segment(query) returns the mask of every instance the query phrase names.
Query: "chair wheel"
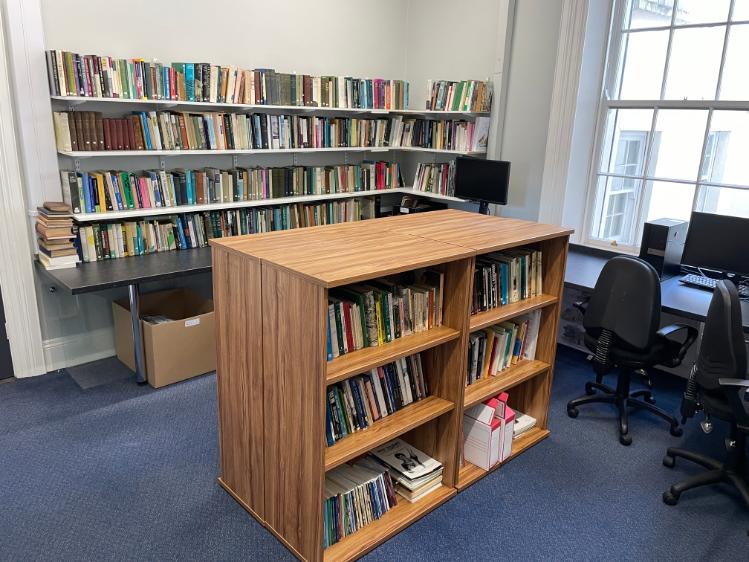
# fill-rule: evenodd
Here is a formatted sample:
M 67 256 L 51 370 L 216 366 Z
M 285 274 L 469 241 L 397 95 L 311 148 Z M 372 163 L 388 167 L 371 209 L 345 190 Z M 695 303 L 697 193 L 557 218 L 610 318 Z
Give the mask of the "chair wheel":
M 586 383 L 585 386 L 585 391 L 586 395 L 592 396 L 593 395 L 596 393 L 596 390 L 592 387 L 590 383 Z
M 669 490 L 664 492 L 662 496 L 663 502 L 668 505 L 672 506 L 677 504 L 679 499 L 679 495 L 674 494 Z
M 628 435 L 619 435 L 619 440 L 622 445 L 627 446 L 631 445 L 632 441 L 632 438 Z
M 675 466 L 675 457 L 674 457 L 670 455 L 666 454 L 663 459 L 662 462 L 665 467 L 672 468 Z
M 574 407 L 568 407 L 567 410 L 567 415 L 571 418 L 577 418 L 579 413 L 578 409 Z
M 681 427 L 677 426 L 671 426 L 670 431 L 671 435 L 677 437 L 679 437 L 683 435 L 683 430 Z

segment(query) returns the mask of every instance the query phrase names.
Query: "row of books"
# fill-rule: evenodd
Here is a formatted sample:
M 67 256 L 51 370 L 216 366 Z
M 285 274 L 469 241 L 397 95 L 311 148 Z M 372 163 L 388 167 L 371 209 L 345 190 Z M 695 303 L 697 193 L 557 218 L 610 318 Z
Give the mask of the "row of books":
M 424 331 L 441 325 L 444 281 L 444 273 L 433 269 L 424 269 L 391 278 L 384 278 L 370 281 L 366 284 L 352 285 L 331 290 L 328 302 L 328 323 L 327 354 L 328 360 L 367 347 L 375 347 L 407 335 Z
M 456 120 L 443 120 L 418 119 L 399 116 L 391 118 L 391 130 L 388 145 L 392 147 L 418 147 L 445 150 L 483 152 L 487 151 L 490 122 L 489 117 L 478 117 L 474 121 Z
M 374 201 L 362 199 L 334 201 L 317 204 L 305 204 L 287 205 L 269 208 L 256 208 L 190 213 L 137 221 L 94 223 L 79 227 L 77 242 L 81 259 L 87 262 L 141 255 L 174 250 L 183 250 L 206 246 L 209 239 L 223 237 L 354 221 L 374 217 Z
M 126 118 L 104 118 L 101 112 L 85 111 L 53 112 L 57 151 L 186 150 L 267 150 L 319 148 L 357 148 L 417 147 L 441 150 L 472 151 L 486 151 L 489 124 L 487 118 L 477 118 L 475 122 L 452 120 L 404 119 L 400 117 L 378 119 L 266 114 L 260 113 L 238 114 L 210 112 L 194 113 L 162 111 L 136 112 Z
M 35 228 L 37 236 L 37 242 L 39 251 L 38 258 L 41 264 L 47 269 L 61 269 L 75 267 L 80 260 L 74 244 L 75 234 L 69 206 L 62 202 L 46 202 L 37 209 L 37 216 Z
M 171 63 L 150 62 L 140 58 L 120 59 L 97 55 L 86 55 L 60 50 L 48 50 L 46 56 L 50 93 L 55 96 L 73 96 L 146 100 L 164 100 L 220 103 L 375 109 L 403 109 L 408 107 L 409 89 L 408 82 L 401 80 L 280 73 L 272 69 L 245 69 L 235 66 L 223 66 L 206 63 Z
M 325 489 L 323 501 L 323 520 L 324 526 L 323 547 L 327 548 L 382 517 L 386 513 L 398 504 L 396 494 L 389 472 L 383 467 L 364 458 L 352 464 L 345 464 L 327 472 L 325 476 Z
M 466 111 L 477 112 L 489 112 L 491 108 L 492 96 L 492 86 L 490 82 L 474 80 L 454 81 L 439 80 L 435 81 L 429 80 L 427 87 L 430 96 L 425 109 L 434 110 Z
M 455 172 L 455 163 L 453 161 L 446 163 L 418 163 L 413 184 L 413 189 L 420 191 L 440 194 L 448 196 L 454 196 L 455 190 L 454 180 Z
M 394 413 L 412 403 L 423 399 L 429 394 L 420 354 L 415 354 L 373 369 L 367 373 L 353 377 L 329 386 L 327 390 L 326 423 L 326 437 L 328 445 L 332 445 L 344 437 L 369 427 L 378 420 Z
M 478 313 L 543 294 L 543 276 L 542 251 L 532 248 L 525 248 L 516 250 L 497 252 L 484 255 L 477 259 L 475 268 L 472 298 L 472 314 Z
M 541 315 L 541 310 L 536 310 L 525 315 L 470 334 L 469 340 L 467 379 L 465 384 L 470 385 L 477 381 L 491 376 L 495 376 L 522 359 L 529 360 L 535 359 Z
M 64 201 L 70 205 L 74 213 L 102 213 L 125 210 L 166 208 L 200 204 L 263 200 L 295 196 L 347 193 L 403 187 L 399 163 L 365 161 L 359 164 L 330 166 L 306 166 L 263 168 L 237 168 L 226 170 L 207 168 L 201 170 L 179 169 L 175 170 L 113 171 L 95 171 L 87 172 L 61 171 L 61 182 Z

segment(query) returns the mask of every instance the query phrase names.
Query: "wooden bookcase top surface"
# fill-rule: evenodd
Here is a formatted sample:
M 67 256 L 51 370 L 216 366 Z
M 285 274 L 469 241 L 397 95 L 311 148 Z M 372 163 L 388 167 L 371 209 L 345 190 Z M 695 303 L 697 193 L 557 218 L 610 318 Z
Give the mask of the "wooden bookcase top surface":
M 211 245 L 293 272 L 318 284 L 330 288 L 382 276 L 448 262 L 492 251 L 526 244 L 570 234 L 572 230 L 527 221 L 489 216 L 449 209 L 427 213 L 384 218 L 355 222 L 211 240 Z

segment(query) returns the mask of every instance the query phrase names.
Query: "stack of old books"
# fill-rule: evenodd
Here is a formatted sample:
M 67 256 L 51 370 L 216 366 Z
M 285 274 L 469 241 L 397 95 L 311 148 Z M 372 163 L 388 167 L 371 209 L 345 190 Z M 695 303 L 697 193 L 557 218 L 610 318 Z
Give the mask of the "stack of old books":
M 442 482 L 443 464 L 401 439 L 396 439 L 371 451 L 370 458 L 374 458 L 378 463 L 387 468 L 395 484 L 396 492 L 410 502 L 414 503 L 429 493 L 439 488 Z
M 46 269 L 61 269 L 74 267 L 80 261 L 74 243 L 76 237 L 70 206 L 60 202 L 45 202 L 42 207 L 38 207 L 38 213 L 36 225 L 39 251 L 38 259 Z

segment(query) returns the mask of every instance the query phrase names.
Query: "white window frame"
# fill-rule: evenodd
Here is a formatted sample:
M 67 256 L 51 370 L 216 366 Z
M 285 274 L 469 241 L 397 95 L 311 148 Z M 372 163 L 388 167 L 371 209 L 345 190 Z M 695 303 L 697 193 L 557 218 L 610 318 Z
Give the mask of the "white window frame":
M 647 31 L 664 30 L 670 31 L 661 86 L 661 99 L 665 92 L 672 46 L 674 29 L 726 27 L 716 87 L 715 100 L 627 100 L 611 99 L 608 92 L 617 92 L 624 60 L 619 58 L 625 36 L 623 32 L 629 0 L 614 0 L 604 75 L 598 112 L 593 155 L 591 162 L 583 227 L 581 239 L 587 245 L 627 253 L 637 254 L 649 198 L 649 182 L 663 181 L 696 186 L 691 208 L 695 209 L 704 196 L 705 188 L 715 187 L 749 190 L 749 185 L 736 185 L 701 180 L 700 174 L 710 132 L 713 110 L 740 110 L 749 111 L 749 101 L 719 100 L 727 51 L 731 29 L 734 25 L 749 24 L 749 20 L 732 20 L 735 0 L 730 0 L 727 20 L 715 23 L 675 24 L 679 1 L 675 0 L 670 25 L 648 28 Z M 642 109 L 653 110 L 652 122 L 648 134 L 643 165 L 641 174 L 634 177 L 642 183 L 635 204 L 635 223 L 634 244 L 626 245 L 593 237 L 593 233 L 599 231 L 598 224 L 605 194 L 598 186 L 600 177 L 617 177 L 616 173 L 600 172 L 604 146 L 608 139 L 607 118 L 609 111 L 616 109 Z M 660 109 L 699 109 L 708 111 L 697 174 L 693 180 L 656 177 L 648 174 L 653 132 Z

